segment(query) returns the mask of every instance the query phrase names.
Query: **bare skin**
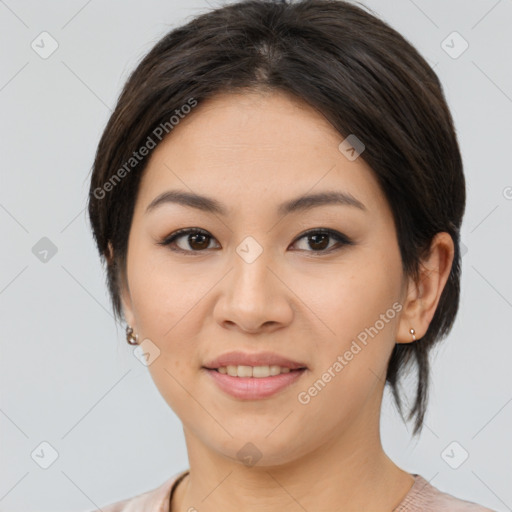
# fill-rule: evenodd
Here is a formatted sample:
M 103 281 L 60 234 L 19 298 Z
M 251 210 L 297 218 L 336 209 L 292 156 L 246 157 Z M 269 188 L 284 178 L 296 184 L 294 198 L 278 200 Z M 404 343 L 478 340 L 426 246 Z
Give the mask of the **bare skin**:
M 160 349 L 160 356 L 148 367 L 160 393 L 183 423 L 191 472 L 176 489 L 170 511 L 341 511 L 390 512 L 413 486 L 413 476 L 395 465 L 382 449 L 379 421 L 387 364 L 395 343 L 411 343 L 411 326 L 419 340 L 428 330 L 453 261 L 453 243 L 448 233 L 439 233 L 433 241 L 430 256 L 423 264 L 421 281 L 417 284 L 403 276 L 395 228 L 389 206 L 369 166 L 361 158 L 351 161 L 337 148 L 343 139 L 316 110 L 281 93 L 220 95 L 196 107 L 153 152 L 139 189 L 129 240 L 126 280 L 122 295 L 125 318 L 142 340 L 148 338 Z M 202 367 L 206 361 L 233 349 L 247 352 L 272 351 L 306 364 L 308 368 L 297 382 L 267 399 L 239 400 L 221 391 Z M 373 326 L 395 304 L 402 306 L 364 346 L 308 404 L 299 402 L 297 394 L 308 390 L 367 327 Z M 365 211 L 349 205 L 330 204 L 284 215 L 277 214 L 277 206 L 286 200 L 321 191 L 343 191 L 351 194 L 366 206 Z M 163 191 L 179 190 L 213 197 L 227 207 L 226 216 L 168 202 L 146 213 L 147 206 Z M 208 232 L 208 238 L 194 242 L 186 234 L 173 244 L 187 253 L 180 253 L 158 243 L 180 228 L 199 228 Z M 344 245 L 329 237 L 321 250 L 303 234 L 313 228 L 334 230 L 348 237 L 354 245 Z M 235 250 L 247 236 L 253 237 L 264 251 L 249 265 Z M 262 455 L 254 466 L 245 465 L 236 454 L 250 441 Z

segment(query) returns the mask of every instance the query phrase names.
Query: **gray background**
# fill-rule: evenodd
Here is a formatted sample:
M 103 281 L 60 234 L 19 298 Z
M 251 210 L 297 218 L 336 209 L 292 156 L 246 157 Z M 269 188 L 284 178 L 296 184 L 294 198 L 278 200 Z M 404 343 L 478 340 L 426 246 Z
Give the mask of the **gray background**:
M 123 329 L 114 326 L 101 267 L 85 217 L 89 173 L 98 141 L 128 73 L 165 32 L 212 7 L 200 0 L 98 1 L 0 1 L 0 123 L 1 159 L 0 220 L 2 235 L 0 286 L 1 328 L 0 511 L 83 511 L 146 491 L 188 466 L 181 424 L 159 394 L 148 373 L 125 342 Z M 439 75 L 456 124 L 468 183 L 468 204 L 461 235 L 467 250 L 463 260 L 461 309 L 452 333 L 432 356 L 433 372 L 430 402 L 423 433 L 416 441 L 398 416 L 386 390 L 382 419 L 383 445 L 389 456 L 405 470 L 421 474 L 442 490 L 500 511 L 512 510 L 512 387 L 510 379 L 512 295 L 511 254 L 512 183 L 511 160 L 512 69 L 510 64 L 512 1 L 368 0 L 363 2 L 415 45 Z M 60 46 L 45 60 L 30 45 L 46 30 Z M 32 250 L 46 236 L 58 250 L 43 263 Z M 45 440 L 59 453 L 56 461 L 45 470 L 39 464 L 49 462 L 50 450 L 39 446 Z M 470 46 L 455 59 L 464 41 L 448 35 L 456 30 Z M 470 457 L 456 469 L 449 466 L 459 464 L 465 449 Z

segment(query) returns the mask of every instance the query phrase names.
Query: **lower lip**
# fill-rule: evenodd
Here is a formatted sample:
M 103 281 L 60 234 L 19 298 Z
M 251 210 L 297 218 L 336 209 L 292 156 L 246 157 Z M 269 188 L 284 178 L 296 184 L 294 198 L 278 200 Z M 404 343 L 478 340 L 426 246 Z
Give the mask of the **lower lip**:
M 271 396 L 282 390 L 298 380 L 305 371 L 305 369 L 288 372 L 273 376 L 259 378 L 249 377 L 233 377 L 227 374 L 222 374 L 215 370 L 205 369 L 221 390 L 235 398 L 252 400 L 259 399 L 263 399 Z

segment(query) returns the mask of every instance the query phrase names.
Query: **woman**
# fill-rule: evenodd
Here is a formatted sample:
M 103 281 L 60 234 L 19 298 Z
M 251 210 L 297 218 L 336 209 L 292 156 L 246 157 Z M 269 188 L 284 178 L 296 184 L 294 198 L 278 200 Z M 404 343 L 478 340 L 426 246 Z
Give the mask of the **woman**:
M 403 471 L 383 451 L 378 428 L 384 385 L 389 383 L 403 418 L 398 381 L 414 361 L 418 369 L 418 389 L 408 420 L 415 417 L 414 434 L 420 433 L 427 400 L 430 349 L 450 331 L 458 309 L 460 273 L 459 231 L 465 209 L 465 184 L 461 158 L 452 120 L 438 78 L 418 52 L 398 33 L 365 10 L 343 1 L 305 0 L 291 4 L 253 0 L 231 4 L 202 15 L 166 35 L 139 64 L 127 82 L 99 143 L 91 179 L 89 213 L 98 250 L 107 263 L 108 284 L 116 317 L 126 322 L 127 339 L 147 366 L 161 394 L 183 423 L 190 467 L 147 493 L 101 508 L 105 511 L 321 510 L 325 511 L 490 510 L 440 491 L 419 474 Z

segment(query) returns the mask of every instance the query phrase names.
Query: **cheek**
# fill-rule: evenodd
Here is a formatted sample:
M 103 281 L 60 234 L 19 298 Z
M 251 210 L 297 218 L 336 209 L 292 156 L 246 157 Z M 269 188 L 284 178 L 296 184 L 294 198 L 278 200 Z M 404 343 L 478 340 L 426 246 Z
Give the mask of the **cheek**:
M 199 368 L 198 344 L 201 340 L 201 334 L 205 328 L 205 323 L 210 318 L 207 299 L 212 287 L 218 279 L 213 268 L 205 268 L 204 264 L 191 262 L 176 264 L 162 247 L 154 248 L 147 241 L 141 240 L 134 248 L 128 268 L 128 278 L 135 320 L 141 335 L 153 341 L 160 350 L 159 364 L 149 370 L 156 372 L 159 366 L 184 376 L 186 368 Z M 170 379 L 163 370 L 163 380 Z M 198 265 L 203 268 L 198 272 Z
M 165 248 L 139 248 L 133 252 L 128 277 L 133 307 L 138 327 L 145 337 L 153 338 L 162 344 L 176 337 L 176 331 L 184 328 L 189 317 L 195 315 L 195 306 L 207 291 L 207 284 L 194 279 L 194 273 L 172 264 L 170 258 L 166 257 Z
M 309 378 L 305 380 L 296 397 L 299 415 L 316 418 L 314 424 L 301 431 L 304 437 L 316 435 L 314 431 L 307 433 L 308 429 L 321 428 L 319 434 L 329 435 L 329 429 L 349 423 L 359 416 L 362 410 L 378 411 L 379 388 L 384 386 L 387 364 L 395 342 L 396 323 L 401 306 L 397 299 L 399 291 L 391 272 L 386 279 L 377 279 L 380 270 L 364 264 L 361 272 L 346 278 L 332 279 L 326 282 L 324 301 L 312 308 L 329 328 L 321 327 L 322 335 L 316 336 L 315 351 L 315 365 Z
M 310 308 L 316 318 L 311 317 L 323 334 L 316 337 L 317 360 L 322 367 L 316 368 L 315 373 L 322 373 L 337 361 L 338 356 L 342 356 L 347 363 L 344 372 L 347 378 L 363 378 L 359 368 L 374 368 L 375 373 L 380 374 L 386 366 L 389 355 L 394 345 L 398 319 L 402 306 L 399 301 L 400 295 L 400 267 L 395 260 L 384 255 L 378 257 L 374 256 L 366 258 L 362 255 L 352 264 L 332 269 L 322 280 L 322 292 L 318 293 L 318 284 L 301 278 L 301 287 L 298 294 Z M 347 371 L 351 366 L 357 369 Z

